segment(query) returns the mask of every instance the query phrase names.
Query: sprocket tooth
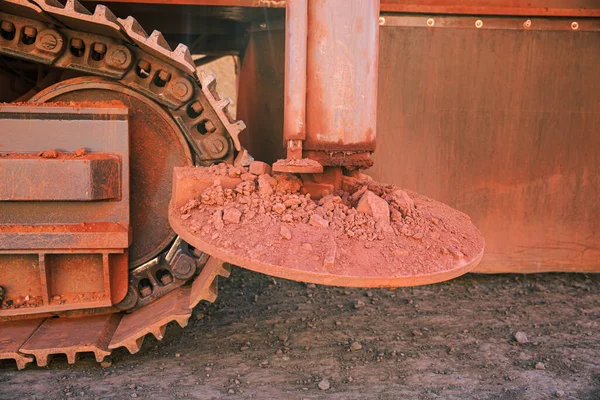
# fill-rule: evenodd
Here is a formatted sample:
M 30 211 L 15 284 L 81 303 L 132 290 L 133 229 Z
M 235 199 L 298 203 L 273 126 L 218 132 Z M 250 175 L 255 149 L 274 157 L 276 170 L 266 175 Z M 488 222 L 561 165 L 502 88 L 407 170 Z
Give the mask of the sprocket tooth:
M 231 98 L 225 98 L 223 99 L 218 101 L 217 106 L 220 109 L 224 111 L 226 111 L 228 106 L 232 103 L 232 102 Z
M 78 31 L 86 32 L 102 36 L 106 36 L 121 40 L 126 40 L 127 38 L 124 34 L 116 16 L 106 7 L 102 5 L 97 5 L 93 13 L 77 0 L 69 0 L 63 5 L 56 0 L 38 0 L 38 4 L 43 11 L 51 16 L 63 25 L 73 30 Z
M 147 41 L 147 44 L 151 46 L 155 46 L 160 48 L 167 52 L 171 53 L 172 51 L 168 43 L 161 32 L 157 30 L 154 30 L 150 36 Z
M 0 11 L 10 14 L 18 15 L 22 17 L 44 22 L 55 24 L 58 23 L 48 15 L 44 13 L 41 7 L 37 3 L 26 0 L 4 0 L 0 2 Z
M 67 0 L 67 1 L 64 8 L 66 10 L 77 12 L 77 13 L 91 16 L 93 13 L 86 8 L 83 4 L 76 0 Z
M 202 70 L 200 72 L 200 79 L 202 87 L 211 90 L 211 92 L 216 89 L 216 78 L 213 74 L 208 74 Z
M 133 40 L 140 40 L 140 39 L 145 41 L 149 35 L 134 17 L 130 16 L 124 19 L 120 18 L 116 19 L 123 28 L 127 34 L 131 36 L 134 35 L 140 36 L 137 39 L 132 37 Z
M 176 48 L 173 53 L 176 59 L 180 60 L 183 62 L 188 63 L 193 65 L 194 63 L 194 59 L 193 61 L 192 55 L 189 49 L 185 44 L 181 43 L 176 47 Z

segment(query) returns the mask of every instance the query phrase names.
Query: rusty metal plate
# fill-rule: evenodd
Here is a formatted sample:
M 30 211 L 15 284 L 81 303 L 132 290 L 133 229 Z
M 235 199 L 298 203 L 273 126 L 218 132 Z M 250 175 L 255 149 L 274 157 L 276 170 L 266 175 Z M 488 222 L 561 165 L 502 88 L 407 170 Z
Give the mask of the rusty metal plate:
M 118 199 L 120 195 L 120 160 L 118 156 L 97 153 L 92 155 L 85 155 L 75 158 L 58 157 L 54 158 L 44 158 L 34 154 L 15 154 L 0 158 L 0 201 L 84 201 Z M 62 182 L 68 175 L 70 183 L 66 185 Z
M 20 352 L 20 348 L 39 327 L 44 320 L 42 319 L 34 319 L 30 320 L 26 320 L 7 322 L 3 322 L 0 329 L 0 360 L 7 359 L 14 359 L 19 370 L 23 369 L 29 363 L 33 362 L 33 357 Z
M 114 314 L 78 318 L 48 318 L 26 342 L 20 347 L 20 352 L 35 356 L 38 366 L 43 367 L 48 365 L 49 359 L 53 354 L 66 354 L 69 364 L 74 364 L 78 353 L 93 352 L 97 361 L 101 362 L 109 354 L 108 345 L 122 315 Z
M 486 253 L 476 272 L 600 271 L 600 201 L 600 73 L 600 32 L 572 30 L 545 30 L 484 29 L 490 24 L 482 17 L 483 28 L 439 28 L 388 26 L 381 27 L 378 127 L 376 162 L 370 173 L 374 178 L 402 185 L 447 203 L 469 214 L 486 239 Z M 538 25 L 538 20 L 531 18 L 532 26 Z M 516 22 L 507 17 L 507 26 Z M 589 19 L 589 24 L 598 23 L 598 19 Z

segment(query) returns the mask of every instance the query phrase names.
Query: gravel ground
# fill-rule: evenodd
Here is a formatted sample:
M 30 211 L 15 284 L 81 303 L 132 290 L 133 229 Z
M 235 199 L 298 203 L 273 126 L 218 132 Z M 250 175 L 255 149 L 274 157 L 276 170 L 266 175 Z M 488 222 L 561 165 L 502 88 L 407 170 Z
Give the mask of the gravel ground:
M 13 363 L 0 364 L 0 399 L 228 399 L 245 398 L 268 399 L 526 399 L 600 399 L 600 275 L 567 274 L 521 275 L 470 275 L 445 283 L 425 287 L 375 290 L 332 288 L 280 280 L 234 268 L 230 279 L 221 281 L 219 299 L 213 304 L 199 306 L 186 329 L 170 326 L 162 343 L 148 337 L 141 351 L 133 356 L 123 349 L 113 352 L 111 366 L 102 368 L 86 354 L 73 366 L 68 365 L 65 358 L 56 357 L 48 368 L 29 367 L 18 373 Z

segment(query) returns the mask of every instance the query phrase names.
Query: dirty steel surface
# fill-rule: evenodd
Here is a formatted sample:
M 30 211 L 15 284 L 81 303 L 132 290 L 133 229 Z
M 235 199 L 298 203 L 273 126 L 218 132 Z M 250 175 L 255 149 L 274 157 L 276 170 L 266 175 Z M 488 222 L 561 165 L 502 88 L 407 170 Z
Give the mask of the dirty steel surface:
M 66 358 L 57 357 L 43 370 L 31 366 L 18 373 L 12 361 L 0 367 L 0 398 L 89 399 L 131 399 L 134 392 L 138 399 L 317 399 L 426 399 L 539 400 L 556 398 L 556 391 L 563 391 L 565 399 L 593 400 L 600 396 L 598 355 L 600 351 L 600 276 L 579 274 L 509 275 L 466 275 L 455 280 L 425 287 L 371 290 L 321 287 L 311 288 L 303 284 L 277 279 L 236 268 L 223 286 L 218 300 L 212 305 L 197 308 L 186 329 L 170 326 L 162 343 L 149 338 L 138 354 L 131 355 L 123 349 L 113 352 L 111 368 L 99 368 L 92 355 L 83 355 L 75 366 L 68 366 Z M 512 335 L 519 331 L 525 332 L 530 342 L 518 344 Z M 322 379 L 327 379 L 332 387 L 325 392 L 316 387 Z M 354 340 L 363 347 L 359 350 L 347 351 Z M 539 361 L 545 369 L 534 368 Z M 358 300 L 365 304 L 355 309 Z
M 18 369 L 22 369 L 35 360 L 39 367 L 47 366 L 53 356 L 66 355 L 69 364 L 74 364 L 82 353 L 93 353 L 97 362 L 102 362 L 114 349 L 125 347 L 133 354 L 138 352 L 146 336 L 152 333 L 157 340 L 163 340 L 167 325 L 171 322 L 176 322 L 182 327 L 186 326 L 191 315 L 191 310 L 203 300 L 211 302 L 215 301 L 218 289 L 218 277 L 229 277 L 230 267 L 219 260 L 211 259 L 206 264 L 191 286 L 180 287 L 154 302 L 127 314 L 123 313 L 102 314 L 102 310 L 95 310 L 98 315 L 90 314 L 71 318 L 67 316 L 59 318 L 42 318 L 13 321 L 3 321 L 0 325 L 0 360 L 14 360 Z

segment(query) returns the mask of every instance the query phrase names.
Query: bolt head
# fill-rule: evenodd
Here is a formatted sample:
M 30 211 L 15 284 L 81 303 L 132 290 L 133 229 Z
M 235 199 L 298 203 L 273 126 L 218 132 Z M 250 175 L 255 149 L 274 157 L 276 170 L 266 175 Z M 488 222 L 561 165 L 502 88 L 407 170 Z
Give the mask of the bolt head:
M 161 81 L 166 82 L 170 81 L 171 77 L 171 73 L 168 72 L 163 70 L 160 70 L 158 73 L 158 77 Z
M 197 115 L 201 114 L 203 112 L 203 108 L 200 102 L 199 101 L 195 101 L 190 105 L 190 109 Z
M 82 39 L 77 38 L 73 38 L 71 41 L 71 46 L 76 49 L 83 49 L 84 47 L 84 43 Z
M 529 20 L 524 21 L 523 25 L 525 29 L 526 28 L 530 28 L 532 24 L 532 21 L 528 19 Z
M 387 20 L 383 17 L 379 17 L 379 25 L 385 25 L 386 21 Z
M 211 133 L 215 131 L 216 129 L 216 128 L 212 121 L 209 120 L 205 122 L 205 128 L 208 133 Z
M 35 37 L 37 34 L 37 29 L 33 27 L 27 26 L 26 26 L 23 31 L 23 34 L 28 37 Z
M 105 54 L 107 49 L 107 47 L 105 44 L 101 43 L 95 43 L 93 46 L 93 50 L 97 53 L 101 54 Z
M 138 63 L 138 67 L 143 70 L 148 71 L 149 71 L 150 67 L 150 63 L 148 61 L 144 60 L 140 60 Z
M 140 289 L 140 293 L 142 297 L 146 297 L 150 295 L 152 292 L 152 288 L 149 286 L 145 286 Z
M 260 26 L 261 29 L 264 30 L 267 28 L 267 24 L 265 23 L 261 23 Z
M 483 22 L 482 20 L 478 20 L 475 22 L 475 26 L 478 28 L 479 28 L 483 27 Z
M 427 26 L 432 27 L 435 25 L 435 22 L 433 18 L 431 18 L 427 19 L 427 23 L 426 21 Z
M 572 31 L 573 30 L 577 30 L 579 29 L 579 25 L 578 22 L 574 21 L 571 24 Z
M 15 27 L 14 24 L 8 21 L 2 21 L 0 27 L 3 30 L 1 31 L 9 32 L 13 32 L 15 31 Z

